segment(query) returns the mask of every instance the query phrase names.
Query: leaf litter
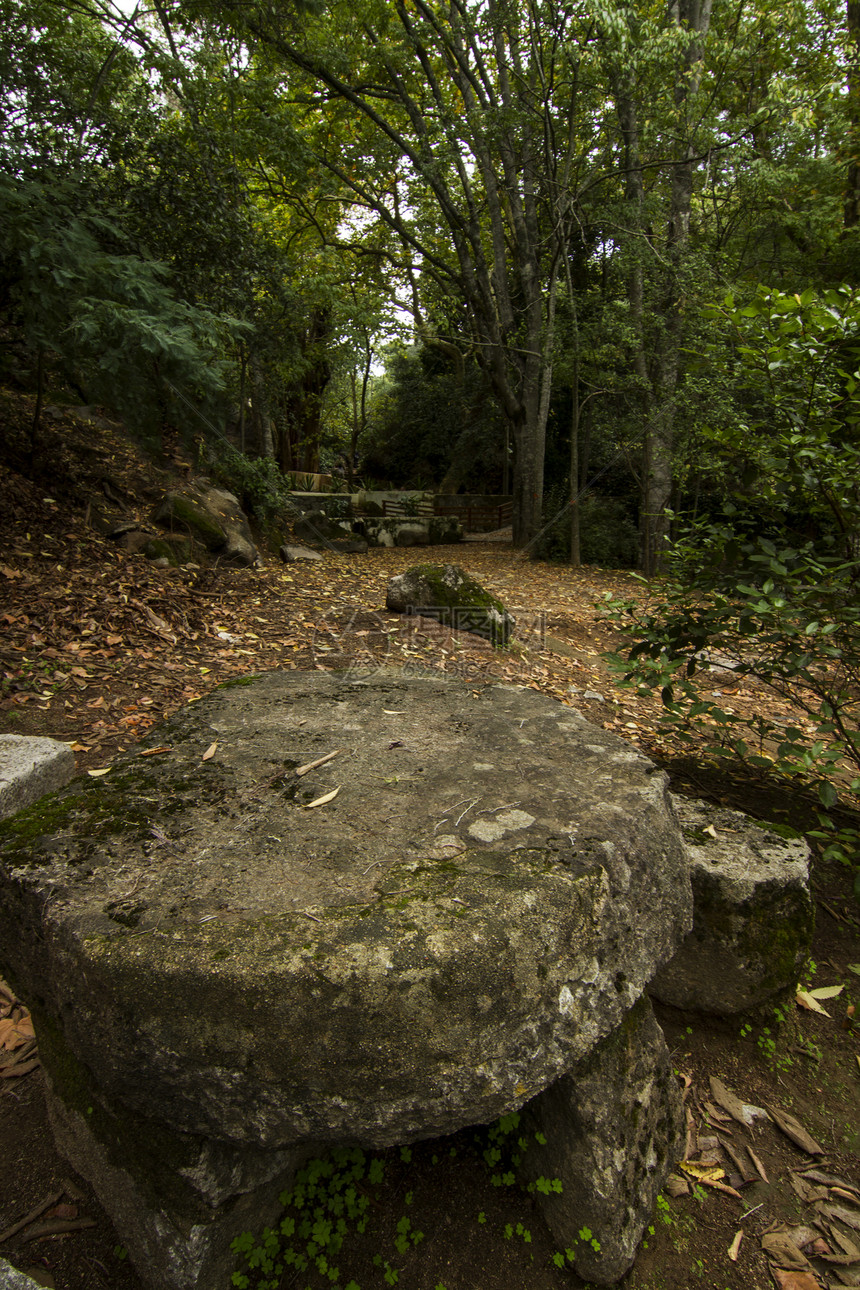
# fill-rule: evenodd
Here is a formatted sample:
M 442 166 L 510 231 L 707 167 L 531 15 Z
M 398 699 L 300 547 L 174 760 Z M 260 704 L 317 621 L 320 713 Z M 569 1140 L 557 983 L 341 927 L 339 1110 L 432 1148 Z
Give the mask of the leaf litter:
M 0 470 L 0 526 L 5 543 L 0 579 L 0 708 L 22 733 L 46 733 L 66 740 L 76 751 L 79 770 L 107 770 L 113 754 L 138 742 L 154 724 L 223 681 L 272 668 L 402 667 L 467 680 L 475 688 L 498 681 L 531 687 L 578 708 L 596 724 L 623 734 L 659 760 L 691 750 L 658 726 L 660 699 L 618 689 L 601 656 L 619 640 L 599 615 L 604 592 L 622 597 L 643 592 L 628 574 L 532 564 L 507 548 L 480 544 L 422 552 L 422 559 L 460 562 L 534 626 L 507 651 L 493 651 L 472 636 L 444 633 L 432 620 L 407 624 L 383 612 L 387 578 L 414 563 L 415 553 L 394 549 L 359 557 L 327 553 L 320 564 L 289 575 L 275 562 L 256 570 L 163 569 L 105 542 L 83 524 L 77 509 L 61 501 L 51 513 L 52 532 L 46 534 L 42 489 Z M 731 1206 L 735 1256 L 726 1266 L 744 1270 L 762 1206 L 754 1203 L 738 1216 L 738 1199 L 774 1171 L 772 1159 L 764 1169 L 762 1144 L 780 1131 L 761 1108 L 737 1098 L 742 1118 L 729 1114 L 710 1087 L 695 1101 L 690 1093 L 687 1161 L 704 1169 L 723 1168 L 726 1192 L 709 1187 L 714 1205 Z M 810 1244 L 788 1235 L 813 1263 L 831 1251 L 823 1273 L 773 1268 L 773 1281 L 785 1290 L 807 1290 L 828 1284 L 827 1267 L 846 1285 L 855 1274 L 859 1237 L 844 1215 L 853 1213 L 854 1184 L 834 1173 L 821 1183 L 821 1158 L 784 1175 L 821 1235 Z M 37 1049 L 28 1050 L 17 1033 L 14 1048 L 0 1047 L 0 1065 L 27 1056 L 0 1087 L 5 1092 L 38 1066 Z M 859 927 L 853 907 L 818 893 L 819 905 L 843 928 Z M 678 1204 L 691 1204 L 697 1181 L 674 1174 L 664 1190 Z M 786 706 L 752 688 L 732 701 L 758 711 Z M 132 450 L 108 445 L 110 461 Z M 77 1221 L 48 1214 L 50 1203 L 40 1211 L 46 1221 Z M 849 1007 L 842 1027 L 850 1032 L 854 1011 Z M 0 995 L 0 1018 L 9 1019 L 5 997 Z M 846 971 L 860 977 L 860 963 L 851 962 Z M 835 996 L 807 990 L 813 1000 Z M 791 1151 L 802 1149 L 788 1136 Z

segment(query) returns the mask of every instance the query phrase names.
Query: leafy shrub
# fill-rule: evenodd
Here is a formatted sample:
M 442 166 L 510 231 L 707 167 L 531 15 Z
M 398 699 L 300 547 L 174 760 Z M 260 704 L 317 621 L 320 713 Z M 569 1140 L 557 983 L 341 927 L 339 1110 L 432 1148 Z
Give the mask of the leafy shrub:
M 849 290 L 789 297 L 760 290 L 753 303 L 741 309 L 726 301 L 722 316 L 734 328 L 750 416 L 741 429 L 747 457 L 758 469 L 757 515 L 767 514 L 769 536 L 755 531 L 746 506 L 728 502 L 721 518 L 688 525 L 670 552 L 667 578 L 656 586 L 648 603 L 607 601 L 607 612 L 632 642 L 626 656 L 612 660 L 629 684 L 661 691 L 665 722 L 685 738 L 705 736 L 708 751 L 814 784 L 826 812 L 842 797 L 860 805 L 860 518 L 860 294 Z M 713 661 L 741 681 L 753 678 L 792 706 L 792 718 L 760 711 L 744 717 L 715 696 L 707 665 Z M 860 837 L 837 828 L 825 813 L 820 834 L 831 855 L 858 868 L 854 889 L 860 899 Z M 806 515 L 811 536 L 799 538 L 796 516 Z
M 284 516 L 295 513 L 295 507 L 289 495 L 288 482 L 273 459 L 269 458 L 252 459 L 231 448 L 227 448 L 213 466 L 213 474 L 237 496 L 244 510 L 265 528 Z

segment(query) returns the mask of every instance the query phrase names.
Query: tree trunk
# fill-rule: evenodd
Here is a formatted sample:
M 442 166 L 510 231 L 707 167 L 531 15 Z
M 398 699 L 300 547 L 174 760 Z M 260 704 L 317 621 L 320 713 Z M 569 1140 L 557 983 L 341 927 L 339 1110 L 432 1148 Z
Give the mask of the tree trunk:
M 574 358 L 574 367 L 571 388 L 572 407 L 571 412 L 570 456 L 570 563 L 573 568 L 581 567 L 579 488 L 579 426 L 580 418 L 578 358 L 577 353 Z
M 848 119 L 849 123 L 848 160 L 844 209 L 844 226 L 846 230 L 860 225 L 860 145 L 860 0 L 847 0 L 848 52 Z

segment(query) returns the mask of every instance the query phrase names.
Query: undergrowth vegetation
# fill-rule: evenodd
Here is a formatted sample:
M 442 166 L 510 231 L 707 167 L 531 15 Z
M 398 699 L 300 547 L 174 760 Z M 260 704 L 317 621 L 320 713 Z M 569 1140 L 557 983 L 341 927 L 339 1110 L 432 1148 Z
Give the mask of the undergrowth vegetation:
M 410 1183 L 413 1149 L 404 1145 L 392 1151 L 367 1154 L 359 1147 L 336 1149 L 307 1163 L 295 1176 L 292 1186 L 278 1198 L 285 1209 L 277 1228 L 266 1228 L 258 1236 L 248 1230 L 235 1240 L 232 1247 L 242 1264 L 231 1279 L 236 1290 L 278 1290 L 284 1284 L 300 1286 L 305 1290 L 362 1290 L 399 1285 L 405 1259 L 427 1239 L 411 1212 L 414 1196 Z M 523 1155 L 529 1149 L 530 1137 L 522 1131 L 520 1114 L 513 1111 L 486 1129 L 478 1129 L 467 1149 L 484 1161 L 489 1186 L 546 1194 L 563 1191 L 560 1179 L 541 1176 L 526 1184 L 518 1181 Z M 393 1160 L 408 1169 L 402 1192 L 403 1211 L 392 1234 L 379 1231 L 375 1211 L 379 1206 L 379 1191 Z M 499 1240 L 532 1245 L 532 1233 L 526 1220 L 506 1222 L 498 1234 Z M 373 1284 L 359 1284 L 350 1273 L 356 1260 L 373 1269 Z M 552 1264 L 559 1269 L 573 1265 L 576 1250 L 570 1248 L 552 1253 Z M 587 1227 L 580 1229 L 579 1239 L 599 1254 L 601 1244 Z M 486 1211 L 476 1209 L 475 1224 L 486 1225 Z M 433 1168 L 442 1162 L 436 1153 L 429 1162 Z M 456 1157 L 459 1147 L 449 1146 L 450 1155 Z M 447 1290 L 440 1280 L 434 1290 Z

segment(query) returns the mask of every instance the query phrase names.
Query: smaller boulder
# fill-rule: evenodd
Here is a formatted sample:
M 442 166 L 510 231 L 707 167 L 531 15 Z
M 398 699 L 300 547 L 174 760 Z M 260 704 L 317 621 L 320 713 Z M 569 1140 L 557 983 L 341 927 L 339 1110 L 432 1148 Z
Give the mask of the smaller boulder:
M 14 814 L 38 799 L 64 786 L 75 775 L 75 757 L 69 745 L 52 738 L 9 734 L 0 734 L 0 819 Z
M 770 1003 L 795 986 L 810 949 L 814 924 L 814 909 L 808 883 L 809 848 L 801 837 L 790 837 L 737 811 L 715 808 L 702 801 L 677 797 L 672 798 L 682 826 L 690 868 L 694 907 L 694 925 L 670 961 L 658 971 L 649 988 L 652 997 L 670 1006 L 716 1015 L 735 1015 Z
M 323 558 L 320 552 L 311 549 L 300 545 L 282 544 L 279 549 L 279 553 L 281 560 L 285 563 L 289 563 L 302 561 L 311 562 L 320 562 Z
M 389 580 L 385 607 L 392 612 L 415 614 L 434 619 L 453 629 L 477 634 L 491 641 L 494 646 L 506 646 L 516 622 L 502 603 L 459 566 L 449 564 L 442 566 L 424 564 L 413 567 Z
M 332 543 L 352 539 L 352 532 L 350 526 L 331 519 L 322 510 L 311 510 L 293 524 L 294 535 L 302 541 L 313 546 L 331 547 Z
M 258 553 L 253 541 L 247 519 L 236 497 L 201 480 L 180 489 L 171 490 L 164 495 L 153 512 L 153 521 L 168 529 L 181 528 L 205 546 L 208 551 L 220 558 L 239 565 L 250 566 L 258 560 Z

